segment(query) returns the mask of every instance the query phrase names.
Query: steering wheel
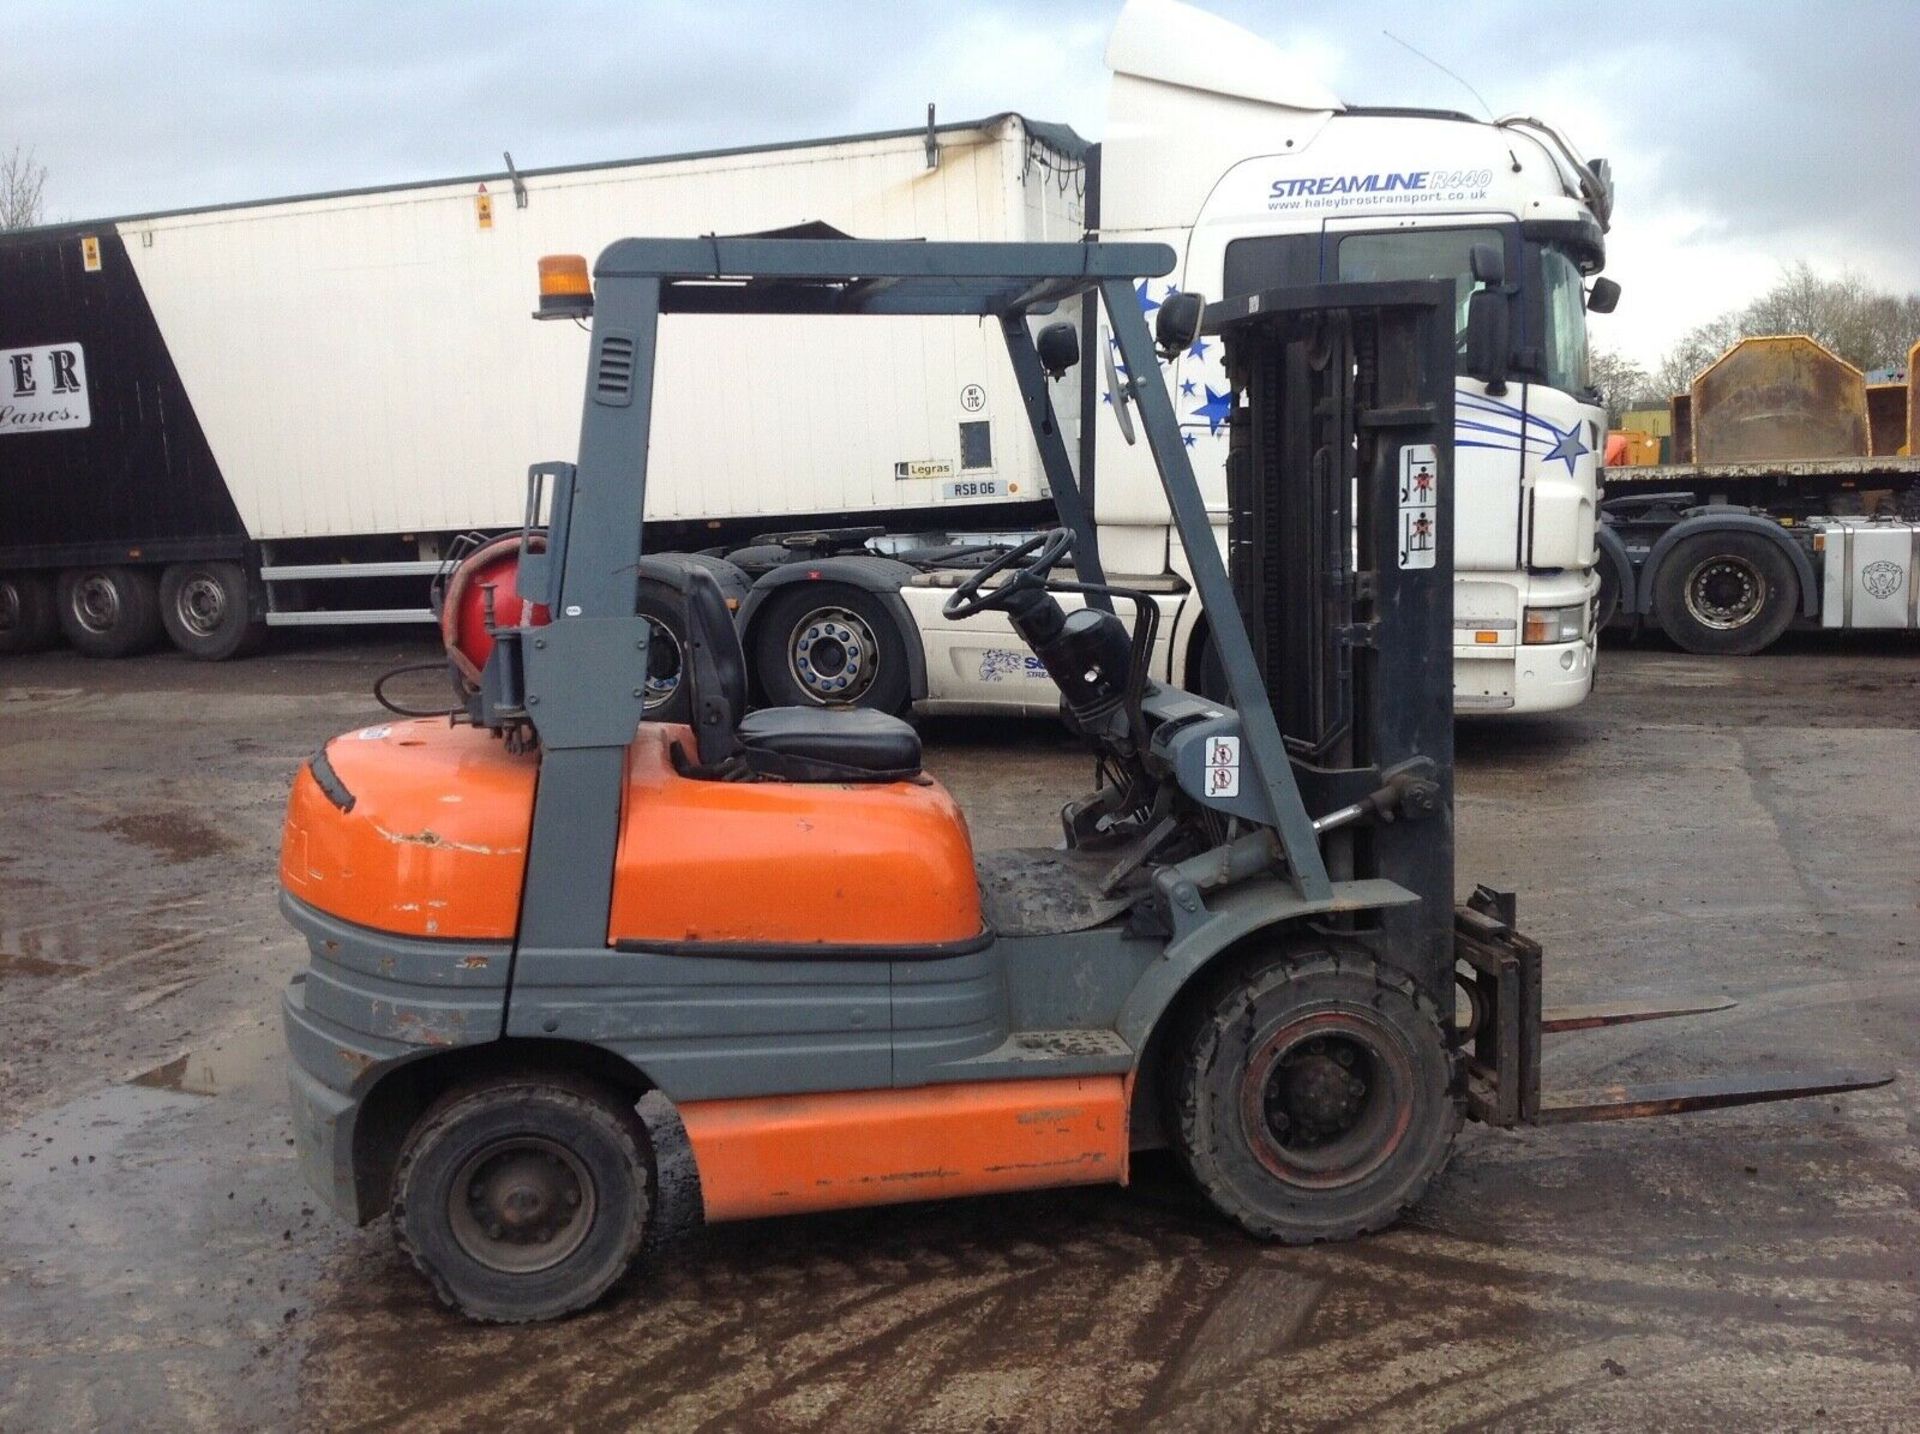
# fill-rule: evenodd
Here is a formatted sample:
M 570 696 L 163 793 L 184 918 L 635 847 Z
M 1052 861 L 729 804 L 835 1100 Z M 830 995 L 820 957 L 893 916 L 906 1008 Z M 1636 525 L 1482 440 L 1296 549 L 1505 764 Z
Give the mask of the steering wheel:
M 1073 549 L 1074 537 L 1070 529 L 1062 527 L 1038 535 L 1011 549 L 964 580 L 943 604 L 943 616 L 949 620 L 964 620 L 985 611 L 1003 607 L 1007 598 L 1021 586 L 1021 580 L 1029 576 L 1041 579 Z M 1012 568 L 1019 568 L 1019 577 L 990 591 L 982 591 L 987 580 Z

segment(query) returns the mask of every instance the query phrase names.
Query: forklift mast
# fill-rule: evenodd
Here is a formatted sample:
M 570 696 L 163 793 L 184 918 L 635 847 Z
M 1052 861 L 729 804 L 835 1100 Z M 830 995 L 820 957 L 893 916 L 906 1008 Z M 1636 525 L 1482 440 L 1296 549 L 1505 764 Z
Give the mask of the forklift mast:
M 1290 287 L 1211 306 L 1205 326 L 1223 339 L 1227 374 L 1241 400 L 1231 414 L 1228 466 L 1229 556 L 1235 597 L 1307 810 L 1329 814 L 1361 801 L 1395 775 L 1412 782 L 1397 822 L 1348 824 L 1325 833 L 1322 849 L 1332 880 L 1387 877 L 1421 900 L 1364 914 L 1386 960 L 1400 962 L 1437 1004 L 1450 1004 L 1454 958 L 1453 719 L 1444 674 L 1451 659 L 1452 573 L 1453 288 L 1439 281 Z

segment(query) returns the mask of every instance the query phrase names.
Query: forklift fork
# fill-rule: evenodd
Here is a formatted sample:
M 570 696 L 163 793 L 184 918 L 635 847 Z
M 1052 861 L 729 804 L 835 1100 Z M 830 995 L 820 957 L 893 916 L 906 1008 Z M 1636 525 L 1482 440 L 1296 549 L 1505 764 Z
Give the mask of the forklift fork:
M 1776 1074 L 1731 1075 L 1640 1085 L 1614 1085 L 1542 1096 L 1540 1081 L 1541 1036 L 1551 1034 L 1724 1010 L 1736 1003 L 1713 998 L 1666 1005 L 1643 1002 L 1551 1009 L 1542 1008 L 1541 947 L 1515 930 L 1515 895 L 1481 886 L 1467 904 L 1455 909 L 1456 980 L 1469 1001 L 1470 1019 L 1458 1035 L 1464 1050 L 1468 1116 L 1492 1126 L 1553 1125 L 1673 1114 L 1808 1097 L 1890 1084 L 1894 1075 L 1844 1069 Z

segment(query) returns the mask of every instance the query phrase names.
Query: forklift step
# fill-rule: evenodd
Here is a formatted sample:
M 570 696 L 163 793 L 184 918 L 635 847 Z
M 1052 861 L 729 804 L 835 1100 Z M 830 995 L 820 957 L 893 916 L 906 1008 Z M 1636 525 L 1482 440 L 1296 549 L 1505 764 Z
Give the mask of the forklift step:
M 1894 1074 L 1836 1070 L 1817 1072 L 1790 1072 L 1773 1075 L 1737 1075 L 1638 1085 L 1616 1085 L 1544 1095 L 1530 1123 L 1546 1125 L 1648 1117 L 1788 1100 L 1877 1087 L 1892 1083 Z
M 1542 1012 L 1540 1028 L 1543 1034 L 1562 1033 L 1715 1012 L 1732 1008 L 1737 1004 L 1734 1000 L 1718 998 L 1696 998 L 1676 1004 L 1671 1001 L 1652 1001 L 1546 1007 Z

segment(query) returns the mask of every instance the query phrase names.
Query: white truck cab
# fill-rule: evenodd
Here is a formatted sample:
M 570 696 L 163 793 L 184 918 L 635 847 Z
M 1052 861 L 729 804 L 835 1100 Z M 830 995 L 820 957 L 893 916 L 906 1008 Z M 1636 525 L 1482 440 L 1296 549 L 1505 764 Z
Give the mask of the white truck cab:
M 1493 383 L 1457 378 L 1454 528 L 1456 711 L 1542 712 L 1576 705 L 1588 694 L 1593 679 L 1597 485 L 1606 421 L 1588 381 L 1585 280 L 1601 268 L 1610 197 L 1604 165 L 1586 166 L 1556 134 L 1535 120 L 1483 122 L 1455 113 L 1349 107 L 1280 50 L 1220 19 L 1171 0 L 1131 0 L 1106 50 L 1113 75 L 1093 225 L 1102 239 L 1169 242 L 1182 259 L 1167 283 L 1140 294 L 1149 310 L 1177 288 L 1220 299 L 1293 283 L 1419 278 L 1451 278 L 1458 287 L 1463 340 L 1474 246 L 1491 246 L 1503 257 L 1513 342 L 1508 371 Z M 1122 441 L 1109 394 L 1100 407 L 1093 503 L 1110 572 L 1184 570 L 1145 450 Z M 1163 369 L 1202 485 L 1224 543 L 1227 388 L 1216 347 L 1204 339 Z M 1205 618 L 1188 602 L 1167 626 L 1175 679 Z

